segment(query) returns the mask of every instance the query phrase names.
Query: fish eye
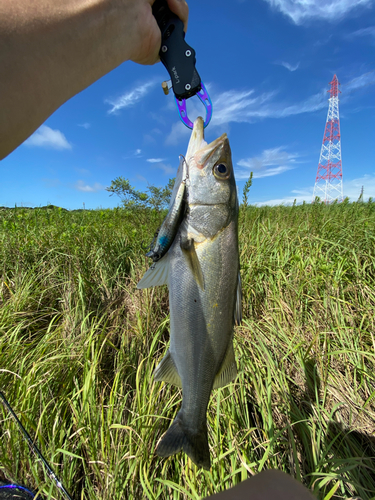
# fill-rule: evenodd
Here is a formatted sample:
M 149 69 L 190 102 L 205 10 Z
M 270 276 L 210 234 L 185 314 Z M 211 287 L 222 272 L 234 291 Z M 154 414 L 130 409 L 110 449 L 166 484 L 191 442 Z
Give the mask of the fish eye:
M 215 165 L 213 169 L 213 172 L 216 178 L 222 180 L 228 179 L 230 175 L 230 170 L 225 163 L 220 163 L 216 165 Z

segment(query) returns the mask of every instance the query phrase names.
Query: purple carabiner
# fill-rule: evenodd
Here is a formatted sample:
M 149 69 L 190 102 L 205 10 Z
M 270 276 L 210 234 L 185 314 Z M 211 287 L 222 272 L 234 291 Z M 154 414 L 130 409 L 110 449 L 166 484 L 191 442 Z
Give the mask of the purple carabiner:
M 204 128 L 208 126 L 212 117 L 212 103 L 207 91 L 202 81 L 201 86 L 201 90 L 196 94 L 201 101 L 205 107 L 206 111 L 206 118 L 204 122 Z M 179 100 L 179 99 L 175 97 L 176 102 L 181 121 L 185 124 L 184 125 L 193 130 L 194 123 L 188 118 L 186 107 L 186 99 Z

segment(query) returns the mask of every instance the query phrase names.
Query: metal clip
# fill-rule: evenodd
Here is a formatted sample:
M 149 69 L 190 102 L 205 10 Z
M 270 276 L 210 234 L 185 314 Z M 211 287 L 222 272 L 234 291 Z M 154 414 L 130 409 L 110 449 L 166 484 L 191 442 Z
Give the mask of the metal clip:
M 208 126 L 212 117 L 212 103 L 207 91 L 202 81 L 201 83 L 201 90 L 196 94 L 201 101 L 205 107 L 206 111 L 206 118 L 204 122 L 204 128 Z M 186 99 L 179 100 L 176 96 L 175 98 L 179 114 L 181 120 L 188 128 L 193 129 L 194 124 L 188 117 L 187 113 L 186 104 Z

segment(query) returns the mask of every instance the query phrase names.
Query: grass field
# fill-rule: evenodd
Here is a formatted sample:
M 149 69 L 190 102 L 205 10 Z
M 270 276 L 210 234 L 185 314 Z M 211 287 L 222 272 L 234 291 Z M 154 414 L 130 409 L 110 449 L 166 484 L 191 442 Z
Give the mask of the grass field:
M 153 370 L 167 348 L 169 337 L 168 295 L 166 286 L 139 292 L 134 287 L 147 268 L 146 249 L 160 221 L 161 214 L 139 212 L 133 215 L 123 209 L 68 212 L 60 209 L 0 210 L 0 387 L 74 499 L 200 499 L 231 486 L 265 469 L 278 468 L 290 473 L 322 499 L 375 499 L 375 203 L 346 203 L 327 206 L 320 204 L 285 207 L 248 207 L 240 212 L 240 242 L 244 321 L 235 331 L 235 350 L 240 374 L 232 384 L 212 394 L 208 415 L 212 468 L 209 472 L 197 469 L 183 453 L 165 460 L 154 456 L 156 444 L 180 407 L 181 391 L 153 381 Z M 58 492 L 28 448 L 11 418 L 0 404 L 0 474 L 31 488 L 39 489 L 50 499 L 60 498 Z

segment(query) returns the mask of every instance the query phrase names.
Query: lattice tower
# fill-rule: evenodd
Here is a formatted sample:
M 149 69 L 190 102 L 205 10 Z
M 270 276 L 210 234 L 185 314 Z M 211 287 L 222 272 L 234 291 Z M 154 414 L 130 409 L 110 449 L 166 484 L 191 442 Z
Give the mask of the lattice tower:
M 342 202 L 343 198 L 342 166 L 341 157 L 341 143 L 339 113 L 339 101 L 338 94 L 342 92 L 337 88 L 340 84 L 335 74 L 333 79 L 330 83 L 331 87 L 329 91 L 330 96 L 328 113 L 318 167 L 313 196 L 313 203 L 317 196 L 323 201 L 328 204 L 335 200 Z

